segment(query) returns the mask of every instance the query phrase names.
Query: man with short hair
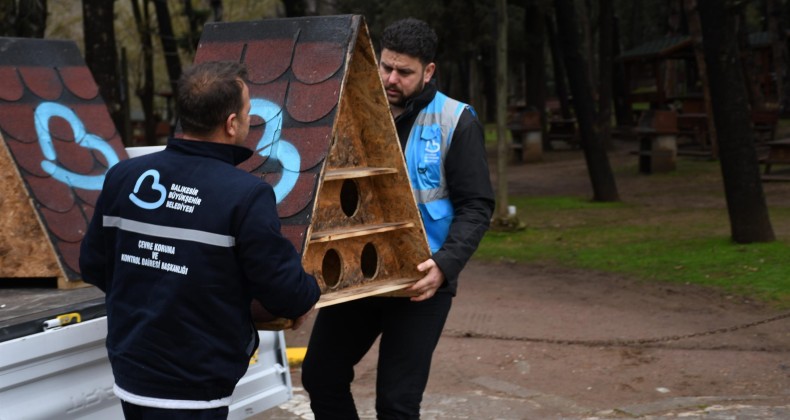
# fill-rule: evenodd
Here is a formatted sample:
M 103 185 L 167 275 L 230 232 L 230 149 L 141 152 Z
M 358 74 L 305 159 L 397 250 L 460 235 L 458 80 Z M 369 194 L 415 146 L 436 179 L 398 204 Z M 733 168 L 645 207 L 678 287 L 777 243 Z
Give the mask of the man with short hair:
M 273 188 L 257 177 L 235 167 L 254 153 L 241 145 L 249 131 L 250 100 L 244 65 L 233 62 L 210 62 L 189 67 L 179 79 L 175 100 L 183 135 L 169 139 L 165 151 L 123 161 L 109 169 L 89 227 L 81 246 L 80 266 L 83 279 L 106 292 L 108 327 L 107 348 L 115 380 L 114 393 L 120 398 L 126 419 L 226 419 L 233 389 L 244 374 L 260 341 L 251 316 L 251 303 L 254 298 L 272 315 L 296 320 L 299 325 L 321 295 L 316 280 L 302 269 L 300 254 L 281 233 Z
M 419 419 L 420 405 L 429 374 L 432 356 L 439 339 L 456 292 L 458 275 L 477 247 L 489 225 L 494 206 L 494 196 L 489 177 L 482 126 L 471 107 L 440 93 L 432 81 L 436 68 L 434 61 L 438 37 L 425 22 L 410 18 L 395 22 L 386 28 L 382 36 L 379 69 L 404 153 L 411 182 L 429 241 L 432 257 L 417 266 L 426 275 L 408 289 L 417 295 L 411 298 L 376 297 L 357 300 L 321 309 L 316 319 L 303 365 L 302 382 L 311 399 L 311 407 L 318 420 L 358 418 L 350 388 L 356 366 L 380 335 L 376 393 L 376 410 L 379 419 Z

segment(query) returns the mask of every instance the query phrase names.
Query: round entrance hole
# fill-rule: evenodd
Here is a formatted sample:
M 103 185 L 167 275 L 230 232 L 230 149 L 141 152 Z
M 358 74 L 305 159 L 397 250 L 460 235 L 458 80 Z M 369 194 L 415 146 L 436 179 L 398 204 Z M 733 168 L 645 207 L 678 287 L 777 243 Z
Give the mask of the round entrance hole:
M 367 243 L 363 248 L 361 255 L 361 269 L 363 276 L 367 279 L 371 279 L 376 276 L 378 268 L 378 256 L 376 248 L 372 243 Z
M 328 249 L 325 254 L 322 263 L 322 277 L 327 287 L 334 288 L 339 284 L 342 276 L 342 260 L 338 252 L 333 249 Z
M 357 183 L 353 180 L 347 179 L 343 181 L 340 192 L 340 202 L 342 210 L 347 217 L 352 217 L 356 212 L 359 206 L 359 191 Z

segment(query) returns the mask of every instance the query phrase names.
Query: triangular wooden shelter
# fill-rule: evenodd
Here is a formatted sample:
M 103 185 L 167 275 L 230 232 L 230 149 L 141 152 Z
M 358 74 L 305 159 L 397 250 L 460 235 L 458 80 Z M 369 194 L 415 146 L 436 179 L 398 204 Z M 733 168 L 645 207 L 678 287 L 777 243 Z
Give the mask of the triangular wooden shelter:
M 423 276 L 416 269 L 417 264 L 429 258 L 430 253 L 381 81 L 367 28 L 361 15 L 294 18 L 205 25 L 194 61 L 231 60 L 246 63 L 249 72 L 248 81 L 252 104 L 252 125 L 246 145 L 256 151 L 254 158 L 242 165 L 245 170 L 258 175 L 275 186 L 283 232 L 301 253 L 306 269 L 316 275 L 322 289 L 319 307 L 367 296 L 389 293 L 404 289 Z
M 58 288 L 82 287 L 78 266 L 79 246 L 93 212 L 106 169 L 127 156 L 119 135 L 99 94 L 99 89 L 74 42 L 36 39 L 0 38 L 0 287 L 12 277 L 23 284 L 33 284 L 32 279 L 57 279 Z

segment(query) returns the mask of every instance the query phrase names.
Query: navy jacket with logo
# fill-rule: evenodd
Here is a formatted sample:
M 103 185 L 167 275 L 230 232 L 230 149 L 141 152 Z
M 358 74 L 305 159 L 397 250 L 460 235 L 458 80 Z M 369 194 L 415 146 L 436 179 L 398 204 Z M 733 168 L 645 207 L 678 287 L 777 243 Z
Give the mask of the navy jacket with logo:
M 120 162 L 109 170 L 90 225 L 81 247 L 80 266 L 84 281 L 95 285 L 106 292 L 108 323 L 107 347 L 117 386 L 135 395 L 168 400 L 210 401 L 230 397 L 238 380 L 245 374 L 251 356 L 259 343 L 250 315 L 251 299 L 257 299 L 272 315 L 294 319 L 307 312 L 316 302 L 320 293 L 315 279 L 303 271 L 300 255 L 282 234 L 272 187 L 255 176 L 234 167 L 251 156 L 252 152 L 244 147 L 171 138 L 165 151 Z

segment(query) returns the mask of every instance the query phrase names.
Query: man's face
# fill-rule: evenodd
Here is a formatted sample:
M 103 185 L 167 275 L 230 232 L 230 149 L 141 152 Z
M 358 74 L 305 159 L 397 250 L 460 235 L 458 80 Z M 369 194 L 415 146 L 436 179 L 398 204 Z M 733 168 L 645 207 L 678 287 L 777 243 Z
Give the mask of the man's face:
M 419 93 L 423 90 L 424 85 L 430 81 L 435 69 L 435 64 L 431 63 L 424 65 L 420 62 L 418 58 L 408 55 L 395 52 L 387 49 L 382 49 L 379 65 L 379 70 L 389 103 L 393 106 L 399 107 L 403 107 L 407 99 Z
M 242 83 L 242 99 L 243 105 L 241 110 L 237 115 L 237 122 L 236 135 L 234 136 L 235 144 L 242 145 L 249 132 L 250 122 L 250 117 L 249 115 L 251 107 L 248 85 L 242 81 L 239 82 Z

